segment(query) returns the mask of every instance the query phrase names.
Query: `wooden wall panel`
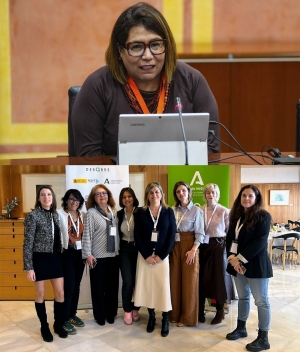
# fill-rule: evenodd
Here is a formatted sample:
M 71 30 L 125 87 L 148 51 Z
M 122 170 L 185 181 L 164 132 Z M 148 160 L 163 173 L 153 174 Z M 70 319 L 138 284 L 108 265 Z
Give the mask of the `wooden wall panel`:
M 279 149 L 283 152 L 295 150 L 296 142 L 296 105 L 300 97 L 300 62 L 238 62 L 224 63 L 220 62 L 210 63 L 189 63 L 205 76 L 217 101 L 219 109 L 220 122 L 224 124 L 247 152 L 260 151 L 265 144 Z M 232 146 L 237 147 L 232 138 L 221 128 L 221 139 Z M 221 152 L 233 152 L 230 148 L 221 143 Z

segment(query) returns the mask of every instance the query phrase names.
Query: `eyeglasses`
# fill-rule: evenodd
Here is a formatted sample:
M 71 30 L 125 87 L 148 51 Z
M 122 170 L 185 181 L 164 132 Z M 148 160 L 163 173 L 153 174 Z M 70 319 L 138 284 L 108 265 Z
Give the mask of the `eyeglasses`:
M 105 192 L 99 192 L 95 193 L 95 196 L 100 197 L 101 196 L 105 196 L 109 193 Z
M 68 198 L 69 201 L 77 203 L 80 203 L 80 200 L 73 198 Z
M 124 48 L 126 48 L 128 53 L 128 55 L 136 57 L 143 56 L 145 52 L 147 47 L 149 48 L 150 52 L 154 55 L 158 55 L 164 53 L 166 49 L 166 40 L 164 39 L 160 39 L 158 40 L 153 40 L 151 41 L 147 44 L 143 42 L 130 42 L 124 45 Z

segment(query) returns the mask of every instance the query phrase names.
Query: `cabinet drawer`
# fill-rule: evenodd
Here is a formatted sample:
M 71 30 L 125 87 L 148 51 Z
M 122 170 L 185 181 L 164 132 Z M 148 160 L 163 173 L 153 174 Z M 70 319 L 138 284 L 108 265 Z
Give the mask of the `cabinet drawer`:
M 0 247 L 21 247 L 23 246 L 24 236 L 20 235 L 16 235 L 12 234 L 13 235 L 0 235 Z
M 0 259 L 3 260 L 9 260 L 13 261 L 18 260 L 23 260 L 23 251 L 22 247 L 17 247 L 19 248 L 0 248 Z
M 32 284 L 32 282 L 31 282 L 27 279 L 26 272 L 22 272 L 24 273 L 0 273 L 0 285 L 1 287 L 14 286 L 28 286 Z
M 23 226 L 21 227 L 12 227 L 8 228 L 4 227 L 0 227 L 0 235 L 11 234 L 17 234 L 21 235 L 24 234 L 24 228 Z
M 20 286 L 2 287 L 0 287 L 0 300 L 34 300 L 35 298 L 34 286 L 33 285 L 25 287 Z M 48 300 L 53 300 L 54 298 L 54 294 L 52 288 L 52 287 L 49 281 L 47 281 L 46 284 L 46 288 L 45 299 Z
M 21 260 L 1 260 L 0 263 L 0 272 L 3 273 L 22 273 L 23 271 L 23 261 Z
M 0 232 L 2 228 L 9 228 L 18 227 L 23 228 L 24 226 L 24 219 L 20 220 L 1 220 L 0 223 Z

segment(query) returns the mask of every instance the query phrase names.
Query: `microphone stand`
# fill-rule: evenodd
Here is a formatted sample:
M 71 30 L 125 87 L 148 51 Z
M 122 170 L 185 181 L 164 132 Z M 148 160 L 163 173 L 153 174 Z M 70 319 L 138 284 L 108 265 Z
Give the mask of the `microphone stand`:
M 177 97 L 176 100 L 177 105 L 175 106 L 177 107 L 180 119 L 181 125 L 183 136 L 185 148 L 185 165 L 189 165 L 188 160 L 188 150 L 187 141 L 185 133 L 185 131 L 183 123 L 182 110 L 182 106 L 181 101 L 179 97 Z

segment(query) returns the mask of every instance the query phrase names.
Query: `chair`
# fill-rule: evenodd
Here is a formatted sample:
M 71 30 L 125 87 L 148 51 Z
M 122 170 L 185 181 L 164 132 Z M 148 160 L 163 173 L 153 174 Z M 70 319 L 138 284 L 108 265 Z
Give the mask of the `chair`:
M 270 246 L 270 259 L 272 262 L 272 250 L 275 249 L 283 250 L 282 259 L 283 271 L 285 268 L 285 263 L 287 252 L 292 252 L 292 263 L 294 260 L 294 253 L 295 253 L 299 256 L 299 248 L 300 233 L 297 233 L 292 232 L 284 234 L 272 238 Z M 283 239 L 283 245 L 280 245 L 274 244 L 274 240 L 278 240 L 276 239 Z M 287 239 L 289 239 L 290 238 L 294 238 L 292 245 L 287 245 Z
M 68 90 L 69 102 L 68 121 L 68 153 L 70 157 L 72 156 L 76 156 L 75 151 L 75 147 L 73 131 L 71 117 L 72 108 L 77 95 L 79 92 L 81 88 L 80 86 L 73 86 Z

